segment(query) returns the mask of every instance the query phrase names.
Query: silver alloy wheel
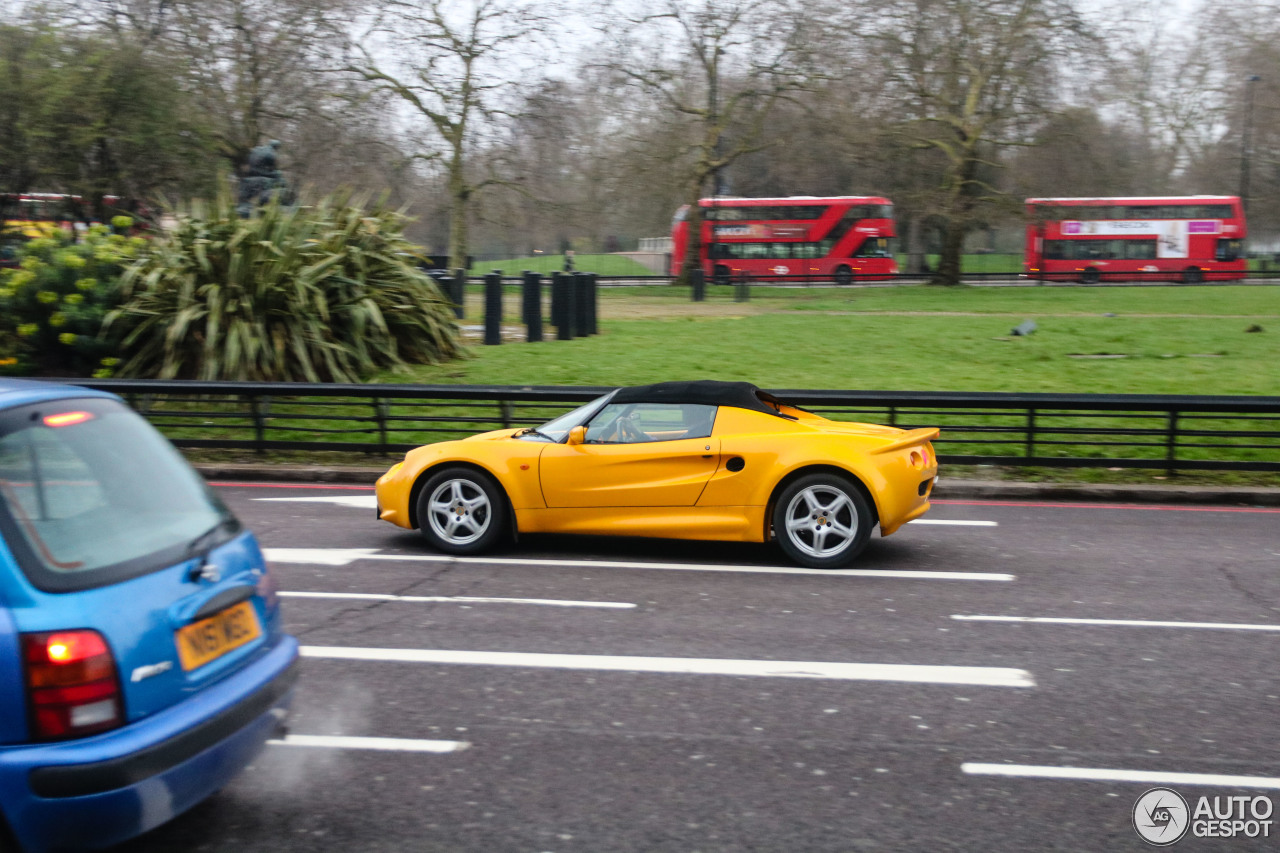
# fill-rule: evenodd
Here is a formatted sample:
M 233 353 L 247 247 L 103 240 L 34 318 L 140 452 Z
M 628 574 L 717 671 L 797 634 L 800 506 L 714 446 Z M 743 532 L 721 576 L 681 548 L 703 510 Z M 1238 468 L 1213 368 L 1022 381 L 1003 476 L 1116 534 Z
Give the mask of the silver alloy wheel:
M 455 546 L 467 545 L 479 539 L 489 527 L 492 521 L 492 507 L 488 494 L 478 483 L 467 479 L 449 479 L 439 484 L 431 494 L 428 505 L 428 522 L 433 532 L 444 541 Z
M 799 491 L 788 504 L 785 516 L 786 534 L 793 545 L 802 552 L 816 558 L 831 558 L 843 552 L 858 538 L 858 513 L 850 498 L 843 490 L 831 485 L 817 484 Z

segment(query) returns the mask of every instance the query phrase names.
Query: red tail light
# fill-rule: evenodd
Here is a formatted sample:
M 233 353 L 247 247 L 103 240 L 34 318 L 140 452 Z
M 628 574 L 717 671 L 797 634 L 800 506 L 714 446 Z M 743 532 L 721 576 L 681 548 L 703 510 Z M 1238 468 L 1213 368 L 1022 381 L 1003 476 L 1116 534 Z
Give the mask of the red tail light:
M 121 698 L 115 663 L 109 648 L 100 634 L 90 629 L 23 635 L 25 670 L 33 736 L 39 739 L 60 739 L 87 735 L 118 727 L 123 721 Z

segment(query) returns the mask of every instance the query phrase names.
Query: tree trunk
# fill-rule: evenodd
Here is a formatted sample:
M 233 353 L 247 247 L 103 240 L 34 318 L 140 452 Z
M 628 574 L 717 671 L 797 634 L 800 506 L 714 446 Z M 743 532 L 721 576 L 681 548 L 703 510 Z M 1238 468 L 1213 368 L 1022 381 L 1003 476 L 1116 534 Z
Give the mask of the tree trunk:
M 922 218 L 918 215 L 912 215 L 906 222 L 906 248 L 907 259 L 905 272 L 909 274 L 920 274 L 926 272 L 927 263 L 927 256 L 923 238 L 923 225 Z
M 686 217 L 687 236 L 685 256 L 680 270 L 673 284 L 680 286 L 690 286 L 690 275 L 694 270 L 699 268 L 703 245 L 702 235 L 704 218 L 704 211 L 699 203 L 706 180 L 705 175 L 698 175 L 690 192 L 689 211 Z
M 961 285 L 961 266 L 966 227 L 964 221 L 953 217 L 945 225 L 938 267 L 930 281 L 930 284 L 952 286 Z
M 961 266 L 965 239 L 971 223 L 974 204 L 974 181 L 978 166 L 976 146 L 976 135 L 961 135 L 962 153 L 949 169 L 947 177 L 948 196 L 944 218 L 944 231 L 938 267 L 931 280 L 931 284 L 954 286 L 961 284 Z
M 463 174 L 461 153 L 455 150 L 454 156 L 450 164 L 448 181 L 451 204 L 451 210 L 448 243 L 449 269 L 468 269 L 468 239 L 469 200 L 471 188 L 466 182 Z

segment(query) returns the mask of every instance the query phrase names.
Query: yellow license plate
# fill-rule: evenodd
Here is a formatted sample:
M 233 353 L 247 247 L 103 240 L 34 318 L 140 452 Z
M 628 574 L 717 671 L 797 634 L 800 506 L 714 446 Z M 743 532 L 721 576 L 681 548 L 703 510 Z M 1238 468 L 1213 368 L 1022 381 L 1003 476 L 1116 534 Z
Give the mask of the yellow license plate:
M 261 634 L 261 627 L 251 601 L 245 601 L 224 610 L 212 616 L 186 626 L 175 632 L 181 665 L 185 671 L 191 671 L 212 661 L 258 638 Z

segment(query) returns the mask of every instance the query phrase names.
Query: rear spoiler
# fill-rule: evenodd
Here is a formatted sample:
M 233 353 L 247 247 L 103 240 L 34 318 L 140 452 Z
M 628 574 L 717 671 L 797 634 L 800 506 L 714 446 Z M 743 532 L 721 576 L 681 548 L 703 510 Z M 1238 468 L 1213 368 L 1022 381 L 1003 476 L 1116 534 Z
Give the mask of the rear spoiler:
M 920 428 L 907 431 L 891 442 L 883 446 L 870 451 L 871 455 L 875 455 L 888 453 L 935 439 L 940 435 L 940 428 Z

